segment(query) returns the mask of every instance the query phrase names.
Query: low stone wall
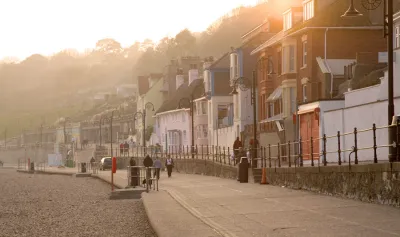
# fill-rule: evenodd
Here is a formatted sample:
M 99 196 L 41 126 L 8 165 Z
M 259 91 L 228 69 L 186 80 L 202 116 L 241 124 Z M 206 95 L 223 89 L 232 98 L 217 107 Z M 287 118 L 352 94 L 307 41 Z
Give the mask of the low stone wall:
M 208 160 L 188 159 L 174 159 L 175 167 L 175 171 L 182 173 L 203 175 L 221 177 L 221 178 L 236 179 L 237 177 L 237 167 L 228 166 L 224 164 L 216 163 Z M 165 159 L 162 159 L 163 164 L 165 164 Z
M 363 201 L 396 206 L 400 207 L 400 163 L 383 163 L 377 164 L 354 165 L 350 167 L 348 165 L 338 166 L 317 167 L 267 168 L 266 176 L 269 183 L 275 185 L 284 186 L 295 189 L 301 189 L 325 194 L 345 197 Z

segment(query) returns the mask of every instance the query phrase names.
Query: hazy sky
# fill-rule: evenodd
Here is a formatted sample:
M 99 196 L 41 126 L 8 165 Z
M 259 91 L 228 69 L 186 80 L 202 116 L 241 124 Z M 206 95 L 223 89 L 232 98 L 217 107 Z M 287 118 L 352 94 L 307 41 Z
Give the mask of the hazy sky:
M 201 31 L 207 28 L 209 24 L 233 8 L 242 5 L 254 5 L 258 0 L 205 0 L 199 1 L 187 0 L 64 0 L 0 0 L 0 58 L 11 56 L 22 59 L 32 54 L 37 53 L 48 55 L 66 48 L 75 48 L 81 51 L 87 48 L 93 48 L 97 40 L 107 37 L 114 38 L 124 46 L 130 45 L 136 40 L 141 41 L 146 38 L 150 38 L 156 41 L 166 35 L 174 35 L 186 27 L 193 31 Z

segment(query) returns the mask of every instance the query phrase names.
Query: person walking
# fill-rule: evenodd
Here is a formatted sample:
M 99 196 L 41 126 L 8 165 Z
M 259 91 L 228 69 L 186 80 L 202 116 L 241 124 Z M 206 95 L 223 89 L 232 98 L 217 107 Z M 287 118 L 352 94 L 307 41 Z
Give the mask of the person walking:
M 156 158 L 155 162 L 154 163 L 155 172 L 154 170 L 154 176 L 158 178 L 156 179 L 160 179 L 160 171 L 162 167 L 162 164 L 159 158 Z
M 124 152 L 124 145 L 121 141 L 120 148 L 120 155 L 123 156 Z
M 153 165 L 153 161 L 149 155 L 146 155 L 145 159 L 143 160 L 143 164 L 146 168 L 146 178 L 143 182 L 143 184 L 146 184 L 148 180 L 149 181 L 148 183 L 151 188 L 151 186 L 152 184 L 150 179 L 151 177 L 151 171 L 150 167 L 154 166 Z
M 138 184 L 138 168 L 134 166 L 136 166 L 136 160 L 135 162 L 134 157 L 131 157 L 130 162 L 131 179 L 131 185 L 132 187 L 136 187 Z
M 168 157 L 165 162 L 166 168 L 167 166 L 168 177 L 170 178 L 172 174 L 172 170 L 174 166 L 174 162 L 172 158 L 171 158 L 169 154 Z
M 239 150 L 242 146 L 242 142 L 239 139 L 239 137 L 237 137 L 233 145 L 235 160 L 235 162 L 236 160 L 235 165 L 240 162 L 240 159 Z
M 128 155 L 129 155 L 129 145 L 127 141 L 125 141 L 124 146 L 124 151 L 125 149 L 124 153 L 125 151 L 125 156 Z

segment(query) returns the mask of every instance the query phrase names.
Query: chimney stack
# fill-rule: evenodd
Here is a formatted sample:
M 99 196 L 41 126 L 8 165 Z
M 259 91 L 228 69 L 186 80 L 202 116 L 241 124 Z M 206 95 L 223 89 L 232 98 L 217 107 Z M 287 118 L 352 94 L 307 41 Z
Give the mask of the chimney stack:
M 176 89 L 178 89 L 183 83 L 184 85 L 184 75 L 183 70 L 182 68 L 178 68 L 177 70 L 176 79 Z
M 188 74 L 189 80 L 189 86 L 194 80 L 198 79 L 198 71 L 197 64 L 191 64 L 190 67 Z

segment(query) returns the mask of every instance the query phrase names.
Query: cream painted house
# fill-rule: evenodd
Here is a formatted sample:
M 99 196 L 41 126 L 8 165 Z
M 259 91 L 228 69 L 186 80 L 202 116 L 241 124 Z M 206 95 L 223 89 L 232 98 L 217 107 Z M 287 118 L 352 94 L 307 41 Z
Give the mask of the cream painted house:
M 165 100 L 166 95 L 163 91 L 163 82 L 162 77 L 158 74 L 152 74 L 146 78 L 148 80 L 144 83 L 148 83 L 148 91 L 138 96 L 137 103 L 137 112 L 141 112 L 136 114 L 135 125 L 137 130 L 136 139 L 138 145 L 142 145 L 144 133 L 142 116 L 139 114 L 143 113 L 146 104 L 151 104 L 154 106 L 148 106 L 146 109 L 146 118 L 145 123 L 146 129 L 154 126 L 155 122 L 154 113 L 158 110 Z M 145 78 L 141 78 L 142 80 Z

